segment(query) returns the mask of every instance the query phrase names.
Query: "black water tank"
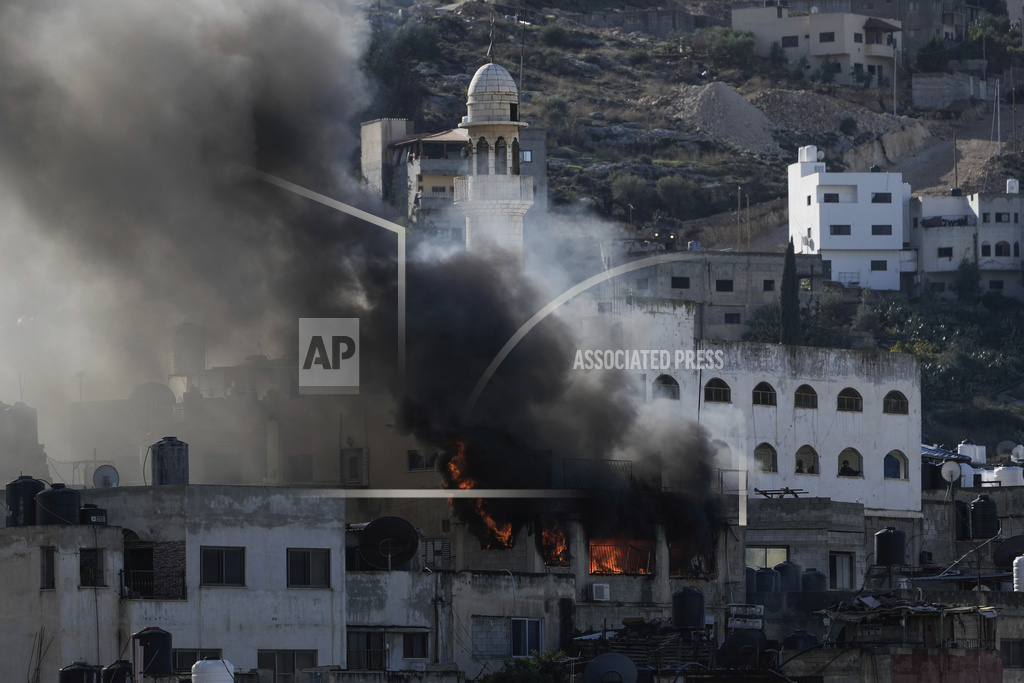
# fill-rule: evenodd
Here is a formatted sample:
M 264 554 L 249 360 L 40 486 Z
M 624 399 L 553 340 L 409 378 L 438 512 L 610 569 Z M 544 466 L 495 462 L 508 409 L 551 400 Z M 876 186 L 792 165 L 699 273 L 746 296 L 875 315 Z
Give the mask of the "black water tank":
M 125 660 L 118 660 L 102 669 L 101 674 L 101 679 L 102 683 L 132 683 L 133 668 L 130 662 Z
M 45 483 L 28 475 L 24 475 L 6 484 L 6 498 L 7 508 L 6 527 L 30 526 L 36 524 L 36 512 L 35 495 L 45 489 Z
M 79 523 L 80 507 L 80 493 L 76 490 L 68 488 L 62 483 L 54 483 L 49 490 L 40 491 L 35 497 L 36 507 L 36 524 L 41 525 L 75 525 Z
M 150 676 L 168 676 L 173 674 L 172 649 L 172 638 L 170 633 L 157 627 L 149 627 L 132 635 L 132 639 L 137 641 L 141 646 L 144 665 L 143 674 Z
M 818 642 L 817 637 L 803 630 L 797 630 L 784 638 L 783 643 L 784 650 L 791 651 L 803 651 L 816 646 Z
M 762 631 L 753 629 L 741 629 L 728 636 L 719 648 L 717 658 L 718 667 L 728 669 L 760 669 L 760 661 L 762 653 L 767 649 L 767 640 L 765 635 Z
M 954 512 L 955 518 L 954 523 L 956 540 L 969 540 L 971 537 L 971 520 L 970 505 L 966 501 L 958 500 L 954 502 Z
M 100 683 L 100 669 L 91 666 L 84 662 L 75 662 L 59 670 L 59 683 Z
M 894 527 L 887 527 L 874 535 L 875 564 L 884 566 L 901 565 L 906 563 L 906 533 Z
M 800 592 L 802 587 L 801 582 L 801 577 L 803 569 L 800 565 L 794 562 L 788 560 L 779 564 L 775 565 L 774 569 L 779 572 L 780 578 L 780 592 Z
M 705 629 L 705 595 L 699 590 L 694 588 L 686 587 L 674 593 L 672 597 L 672 624 L 675 629 Z
M 970 503 L 972 530 L 974 539 L 988 539 L 997 535 L 999 531 L 999 524 L 997 503 L 987 495 L 983 494 Z
M 779 572 L 773 569 L 767 568 L 762 568 L 757 570 L 756 575 L 756 584 L 757 592 L 765 593 L 778 592 L 780 583 Z
M 151 446 L 150 456 L 152 460 L 152 485 L 180 485 L 189 483 L 189 445 L 173 436 L 167 436 Z
M 801 583 L 803 592 L 820 592 L 829 590 L 829 584 L 828 577 L 825 573 L 814 568 L 807 568 L 803 574 Z
M 654 683 L 657 670 L 653 667 L 642 665 L 637 665 L 637 674 L 636 683 Z
M 107 523 L 107 513 L 106 509 L 100 508 L 95 504 L 90 503 L 86 503 L 81 506 L 79 519 L 81 524 L 86 525 L 92 525 L 105 526 Z
M 745 572 L 746 576 L 746 593 L 753 593 L 757 591 L 756 578 L 756 570 L 750 567 L 747 567 Z

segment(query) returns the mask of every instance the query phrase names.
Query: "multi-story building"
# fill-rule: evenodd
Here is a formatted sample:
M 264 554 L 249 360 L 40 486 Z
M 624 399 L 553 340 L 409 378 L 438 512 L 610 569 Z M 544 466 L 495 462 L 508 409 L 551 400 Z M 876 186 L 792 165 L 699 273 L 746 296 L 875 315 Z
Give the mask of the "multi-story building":
M 899 173 L 846 173 L 828 172 L 815 146 L 800 147 L 797 163 L 791 164 L 788 170 L 789 235 L 798 253 L 817 254 L 830 266 L 833 279 L 845 285 L 878 290 L 900 290 L 901 282 L 913 280 L 917 268 L 913 252 L 905 251 L 910 242 L 908 224 L 911 189 Z
M 844 12 L 795 12 L 788 6 L 764 6 L 733 9 L 732 23 L 733 29 L 752 32 L 755 37 L 757 54 L 768 57 L 774 43 L 779 45 L 791 63 L 796 64 L 806 58 L 809 70 L 825 69 L 827 63 L 833 64 L 835 83 L 850 85 L 868 82 L 879 87 L 890 84 L 897 57 L 897 48 L 893 36 L 902 30 L 899 20 L 883 21 L 871 13 L 859 14 Z

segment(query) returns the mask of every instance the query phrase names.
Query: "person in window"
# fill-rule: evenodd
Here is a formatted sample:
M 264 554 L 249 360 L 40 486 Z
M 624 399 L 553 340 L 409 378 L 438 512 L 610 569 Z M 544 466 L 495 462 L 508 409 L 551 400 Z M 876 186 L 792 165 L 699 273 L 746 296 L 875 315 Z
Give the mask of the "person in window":
M 841 476 L 857 476 L 857 471 L 852 468 L 849 464 L 848 460 L 844 460 L 840 469 L 839 474 Z

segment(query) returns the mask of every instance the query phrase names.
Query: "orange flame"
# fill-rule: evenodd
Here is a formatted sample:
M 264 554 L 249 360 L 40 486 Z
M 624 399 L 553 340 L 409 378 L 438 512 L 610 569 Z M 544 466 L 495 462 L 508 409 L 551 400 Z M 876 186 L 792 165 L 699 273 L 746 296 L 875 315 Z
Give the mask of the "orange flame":
M 564 530 L 556 523 L 547 523 L 541 522 L 541 544 L 543 549 L 544 561 L 546 565 L 560 565 L 568 563 L 569 559 L 569 554 L 566 536 Z
M 511 523 L 500 523 L 488 512 L 484 508 L 482 499 L 476 499 L 471 501 L 472 508 L 476 515 L 482 520 L 488 531 L 487 547 L 502 547 L 507 548 L 513 545 L 513 537 Z M 450 484 L 445 483 L 446 488 L 471 489 L 476 487 L 477 482 L 466 474 L 466 445 L 459 439 L 456 443 L 456 452 L 448 461 L 446 467 Z M 450 497 L 448 505 L 452 506 L 453 501 Z
M 645 575 L 653 573 L 653 547 L 651 543 L 643 541 L 632 541 L 620 539 L 607 539 L 599 540 L 595 539 L 590 542 L 589 552 L 590 558 L 590 574 L 614 574 Z

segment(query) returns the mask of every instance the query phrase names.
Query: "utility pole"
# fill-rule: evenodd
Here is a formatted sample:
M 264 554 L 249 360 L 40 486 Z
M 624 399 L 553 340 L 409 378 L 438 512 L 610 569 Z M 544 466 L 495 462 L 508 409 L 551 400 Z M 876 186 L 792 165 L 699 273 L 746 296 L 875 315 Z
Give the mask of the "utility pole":
M 898 65 L 897 40 L 894 34 L 890 34 L 893 46 L 893 54 L 894 58 L 893 71 L 893 116 L 897 117 L 897 75 Z
M 736 251 L 739 252 L 741 246 L 742 222 L 742 201 L 741 196 L 742 186 L 737 186 L 737 220 L 736 229 L 737 246 Z

